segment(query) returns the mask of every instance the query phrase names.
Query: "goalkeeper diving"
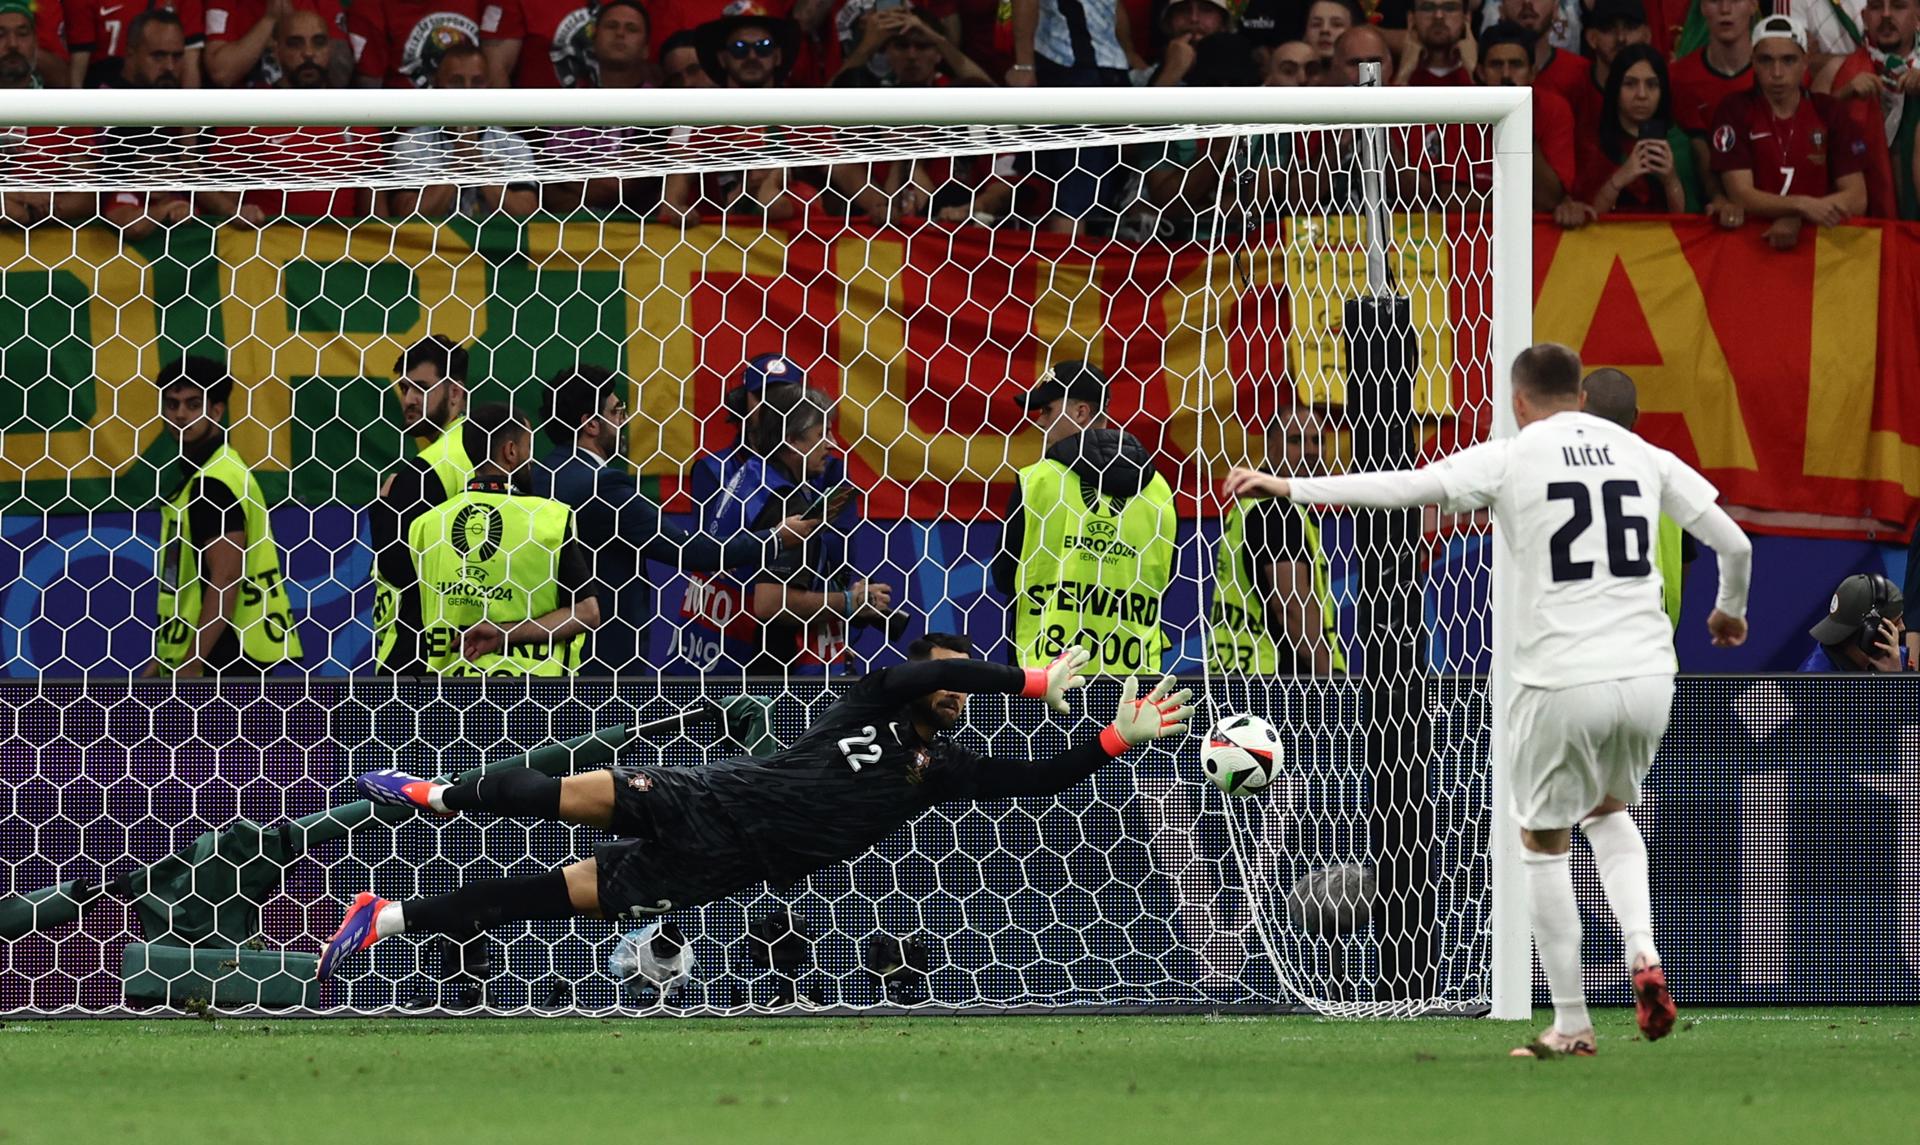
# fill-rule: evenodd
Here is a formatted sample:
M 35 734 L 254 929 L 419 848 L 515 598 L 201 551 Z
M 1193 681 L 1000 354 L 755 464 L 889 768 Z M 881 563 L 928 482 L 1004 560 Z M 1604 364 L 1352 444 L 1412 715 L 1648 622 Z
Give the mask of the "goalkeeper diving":
M 640 918 L 710 903 L 764 882 L 781 887 L 865 851 L 929 808 L 942 803 L 1062 793 L 1135 745 L 1185 733 L 1191 693 L 1166 676 L 1143 698 L 1133 677 L 1125 681 L 1115 721 L 1097 736 L 1041 762 L 1015 761 L 973 754 L 944 736 L 960 721 L 971 693 L 997 693 L 1039 698 L 1065 714 L 1069 692 L 1085 685 L 1086 651 L 1073 647 L 1042 668 L 1023 669 L 976 660 L 965 637 L 931 633 L 908 646 L 908 663 L 870 673 L 853 685 L 792 747 L 765 758 L 736 758 L 699 767 L 618 767 L 558 779 L 529 768 L 513 768 L 449 786 L 388 770 L 360 776 L 357 785 L 369 800 L 444 815 L 473 812 L 595 826 L 619 837 L 596 846 L 594 856 L 549 873 L 475 881 L 449 893 L 400 902 L 361 892 L 321 954 L 316 977 L 328 980 L 345 957 L 393 934 L 429 932 L 465 937 L 504 923 L 575 917 Z

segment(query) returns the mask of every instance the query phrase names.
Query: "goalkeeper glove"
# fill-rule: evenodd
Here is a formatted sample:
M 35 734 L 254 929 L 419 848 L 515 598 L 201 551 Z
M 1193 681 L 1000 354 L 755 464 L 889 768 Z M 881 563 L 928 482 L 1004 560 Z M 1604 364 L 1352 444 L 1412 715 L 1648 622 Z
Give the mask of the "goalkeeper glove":
M 1191 689 L 1171 690 L 1178 680 L 1169 674 L 1163 677 L 1144 699 L 1139 699 L 1137 678 L 1129 677 L 1123 685 L 1118 711 L 1114 723 L 1101 734 L 1101 743 L 1110 756 L 1118 756 L 1131 746 L 1187 732 L 1185 721 L 1195 710 L 1188 703 L 1192 695 Z
M 1064 714 L 1071 711 L 1064 695 L 1069 691 L 1085 686 L 1086 680 L 1081 670 L 1092 656 L 1087 650 L 1073 645 L 1058 655 L 1044 668 L 1025 668 L 1026 681 L 1021 696 L 1032 698 L 1042 698 L 1054 709 Z

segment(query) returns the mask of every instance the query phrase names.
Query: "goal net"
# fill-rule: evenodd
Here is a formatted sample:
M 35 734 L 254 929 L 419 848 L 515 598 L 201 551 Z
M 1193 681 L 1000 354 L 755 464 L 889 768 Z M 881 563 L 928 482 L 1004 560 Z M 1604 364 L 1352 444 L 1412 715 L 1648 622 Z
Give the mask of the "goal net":
M 1494 432 L 1506 363 L 1527 337 L 1530 148 L 1524 92 L 1166 89 L 1162 91 L 689 93 L 321 93 L 298 104 L 212 93 L 26 93 L 10 99 L 0 143 L 0 326 L 7 588 L 0 650 L 0 1013 L 75 1013 L 154 1008 L 714 1013 L 789 1009 L 1307 1008 L 1349 1016 L 1479 1012 L 1528 990 L 1501 898 L 1491 709 L 1491 534 L 1483 518 L 1227 506 L 1217 484 L 1234 463 L 1299 473 L 1413 466 Z M 1004 663 L 1026 636 L 1023 601 L 1050 599 L 1033 642 L 1101 644 L 1108 663 L 1178 673 L 1201 697 L 1191 738 L 1134 752 L 1061 796 L 940 805 L 853 861 L 663 920 L 514 924 L 467 941 L 394 938 L 316 987 L 311 958 L 358 890 L 400 899 L 590 856 L 600 831 L 479 816 L 429 821 L 358 803 L 353 777 L 383 767 L 445 777 L 510 760 L 561 774 L 618 763 L 684 767 L 793 742 L 853 676 L 898 662 L 912 636 L 956 631 Z M 591 555 L 602 626 L 551 675 L 470 677 L 382 660 L 383 641 L 415 624 L 430 660 L 435 607 L 386 588 L 381 509 L 396 471 L 439 474 L 432 445 L 465 401 L 520 409 L 550 473 L 586 441 L 679 525 L 720 536 L 808 514 L 827 518 L 805 546 L 751 567 L 703 568 L 690 545 L 632 556 L 620 479 L 583 478 L 572 527 Z M 1165 573 L 1026 593 L 1046 529 L 1003 524 L 1018 477 L 1073 436 L 1045 418 L 1082 400 L 1103 379 L 1103 418 L 1151 459 L 1130 485 L 1076 453 L 1061 466 L 1105 518 L 1164 489 Z M 1071 718 L 1018 698 L 972 696 L 959 742 L 1002 758 L 1041 759 L 1099 731 L 1118 698 L 1118 667 L 1077 695 Z M 1205 780 L 1199 733 L 1230 712 L 1271 720 L 1285 761 L 1265 791 L 1230 797 Z M 197 674 L 219 651 L 161 616 L 221 606 L 212 538 L 247 533 L 228 613 L 251 633 L 237 655 L 269 672 Z M 586 366 L 611 371 L 616 402 L 570 421 L 552 386 Z M 179 405 L 198 358 L 234 379 L 226 402 Z M 224 444 L 252 476 L 207 493 L 210 455 Z M 470 563 L 502 542 L 482 529 L 453 542 Z M 804 441 L 808 408 L 822 409 L 827 455 Z M 1073 609 L 1132 622 L 1074 627 Z

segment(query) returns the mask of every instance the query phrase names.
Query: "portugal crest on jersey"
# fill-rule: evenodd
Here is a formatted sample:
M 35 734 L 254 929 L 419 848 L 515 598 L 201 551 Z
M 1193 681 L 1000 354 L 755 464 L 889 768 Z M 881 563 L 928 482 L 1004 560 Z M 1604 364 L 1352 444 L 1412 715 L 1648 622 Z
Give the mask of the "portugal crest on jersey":
M 428 14 L 415 23 L 404 44 L 400 69 L 416 87 L 430 87 L 442 57 L 448 49 L 463 41 L 479 45 L 479 28 L 475 21 L 462 13 L 441 11 Z

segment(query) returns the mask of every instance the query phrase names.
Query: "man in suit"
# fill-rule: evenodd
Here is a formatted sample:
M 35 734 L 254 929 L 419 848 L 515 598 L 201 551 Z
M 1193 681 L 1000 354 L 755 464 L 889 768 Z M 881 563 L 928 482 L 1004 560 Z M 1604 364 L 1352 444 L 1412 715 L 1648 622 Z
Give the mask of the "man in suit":
M 592 647 L 583 674 L 618 674 L 642 670 L 645 660 L 644 634 L 659 615 L 645 586 L 643 557 L 678 571 L 760 567 L 769 562 L 780 547 L 799 544 L 821 525 L 818 519 L 789 516 L 774 529 L 744 532 L 724 539 L 687 531 L 665 519 L 660 507 L 640 493 L 635 476 L 624 466 L 623 432 L 629 413 L 626 380 L 601 367 L 583 364 L 561 372 L 550 379 L 544 412 L 547 434 L 557 447 L 533 469 L 533 491 L 573 507 L 578 538 L 590 554 L 603 623 L 592 637 Z

